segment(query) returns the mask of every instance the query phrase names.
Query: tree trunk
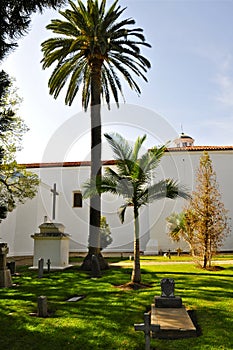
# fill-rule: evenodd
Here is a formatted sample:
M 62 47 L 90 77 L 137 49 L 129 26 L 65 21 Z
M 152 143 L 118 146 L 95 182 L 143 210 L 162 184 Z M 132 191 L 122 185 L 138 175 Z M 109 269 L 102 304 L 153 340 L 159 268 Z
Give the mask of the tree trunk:
M 96 182 L 101 180 L 102 173 L 101 168 L 102 167 L 101 160 L 102 141 L 101 138 L 101 92 L 101 68 L 102 62 L 97 60 L 93 60 L 90 64 L 92 68 L 91 79 L 91 178 L 95 178 Z M 96 255 L 99 261 L 101 270 L 108 268 L 108 263 L 104 259 L 100 251 L 100 236 L 101 202 L 101 194 L 94 196 L 90 198 L 90 207 L 89 226 L 88 253 L 83 262 L 81 268 L 84 270 L 91 270 L 92 255 Z
M 208 237 L 206 233 L 206 236 L 204 240 L 204 246 L 203 261 L 203 268 L 206 268 L 207 267 L 208 257 Z
M 133 283 L 140 283 L 141 281 L 140 259 L 140 248 L 139 231 L 139 227 L 138 208 L 135 208 L 134 206 L 134 256 L 133 269 L 132 273 L 131 280 Z

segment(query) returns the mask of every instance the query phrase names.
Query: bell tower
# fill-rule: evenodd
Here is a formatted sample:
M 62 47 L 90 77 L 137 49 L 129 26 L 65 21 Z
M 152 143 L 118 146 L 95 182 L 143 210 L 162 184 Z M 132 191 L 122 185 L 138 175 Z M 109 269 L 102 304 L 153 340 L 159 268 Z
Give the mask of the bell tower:
M 187 135 L 182 132 L 179 137 L 180 138 L 175 139 L 174 142 L 176 147 L 179 148 L 186 147 L 190 147 L 194 146 L 194 141 L 195 141 L 192 137 Z

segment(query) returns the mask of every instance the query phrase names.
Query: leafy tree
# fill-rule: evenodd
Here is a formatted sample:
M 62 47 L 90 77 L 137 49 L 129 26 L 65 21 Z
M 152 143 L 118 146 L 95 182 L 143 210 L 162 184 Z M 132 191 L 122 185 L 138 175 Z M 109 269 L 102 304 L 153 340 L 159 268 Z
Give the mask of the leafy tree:
M 101 216 L 100 231 L 100 250 L 102 250 L 106 248 L 106 247 L 112 243 L 112 240 L 111 233 L 109 225 L 106 220 L 106 218 L 105 216 Z
M 25 203 L 28 198 L 31 199 L 36 195 L 39 182 L 37 175 L 30 172 L 25 169 L 25 167 L 18 165 L 16 161 L 9 163 L 2 163 L 0 166 L 0 219 L 6 218 L 7 212 L 11 212 L 19 204 Z
M 32 13 L 36 12 L 38 11 L 42 13 L 43 8 L 55 8 L 60 5 L 66 2 L 66 0 L 1 0 L 0 7 L 0 62 L 12 51 L 17 47 L 17 43 L 18 39 L 28 32 L 30 26 Z M 11 82 L 7 74 L 3 70 L 0 73 L 0 97 L 7 84 L 8 86 Z
M 24 203 L 27 198 L 31 198 L 36 194 L 39 181 L 36 175 L 27 171 L 24 167 L 18 165 L 15 159 L 15 152 L 20 149 L 20 142 L 24 133 L 28 130 L 21 118 L 17 117 L 16 112 L 16 108 L 19 102 L 19 99 L 15 92 L 11 92 L 12 82 L 7 73 L 1 70 L 0 75 L 0 219 L 4 219 L 7 216 L 7 212 L 12 210 L 20 203 Z M 17 39 L 27 33 L 30 25 L 32 13 L 37 11 L 42 12 L 44 7 L 56 7 L 66 2 L 65 0 L 1 0 L 0 9 L 0 63 L 7 55 L 7 54 L 17 47 Z
M 222 202 L 218 184 L 216 178 L 216 174 L 213 169 L 211 160 L 208 152 L 204 152 L 202 157 L 200 159 L 200 164 L 197 173 L 197 182 L 196 191 L 193 192 L 189 208 L 194 212 L 195 228 L 195 232 L 199 245 L 198 250 L 203 259 L 203 267 L 206 268 L 207 264 L 211 267 L 211 258 L 222 244 L 225 237 L 230 232 L 230 228 L 228 222 L 227 212 Z
M 0 11 L 0 61 L 10 52 L 17 47 L 17 39 L 28 32 L 31 20 L 31 14 L 38 11 L 42 13 L 43 9 L 47 7 L 55 8 L 60 5 L 66 2 L 65 0 L 1 0 Z
M 138 155 L 146 138 L 146 135 L 137 139 L 133 148 L 129 142 L 120 135 L 116 134 L 104 134 L 113 151 L 116 162 L 116 171 L 110 167 L 106 168 L 105 173 L 101 180 L 97 182 L 95 178 L 84 184 L 84 198 L 90 197 L 98 193 L 103 193 L 108 192 L 123 197 L 124 202 L 120 207 L 118 211 L 119 216 L 122 223 L 124 222 L 125 214 L 127 208 L 132 208 L 134 216 L 134 265 L 131 280 L 132 283 L 141 283 L 140 261 L 139 216 L 139 211 L 141 207 L 158 199 L 167 198 L 173 199 L 179 197 L 188 198 L 188 194 L 181 188 L 178 185 L 174 180 L 170 179 L 161 180 L 157 182 L 151 183 L 151 179 L 155 177 L 155 168 L 158 166 L 166 148 L 166 145 L 159 147 L 155 147 L 149 150 L 141 156 Z
M 212 162 L 208 153 L 205 151 L 200 159 L 200 163 L 197 172 L 197 181 L 196 190 L 192 193 L 192 197 L 188 206 L 181 214 L 177 214 L 167 219 L 170 224 L 170 235 L 175 241 L 182 237 L 190 245 L 193 252 L 202 259 L 203 263 L 202 264 L 203 268 L 210 267 L 213 256 L 222 245 L 225 237 L 230 233 L 229 219 L 227 215 L 227 211 L 221 201 L 221 197 L 218 184 L 216 178 L 216 174 L 213 169 Z M 174 223 L 175 218 L 178 218 L 177 225 Z
M 49 39 L 42 43 L 42 49 L 44 56 L 42 61 L 44 69 L 56 64 L 49 81 L 50 94 L 57 98 L 63 88 L 67 87 L 65 103 L 71 105 L 82 85 L 82 102 L 85 112 L 90 104 L 91 124 L 91 178 L 101 179 L 101 96 L 110 108 L 110 96 L 112 95 L 118 106 L 119 100 L 119 93 L 123 96 L 122 87 L 117 73 L 121 74 L 133 91 L 140 95 L 140 89 L 134 77 L 139 77 L 147 81 L 145 74 L 151 63 L 141 54 L 140 46 L 151 47 L 145 41 L 142 28 L 132 27 L 136 22 L 130 18 L 124 19 L 120 18 L 125 9 L 120 7 L 117 0 L 106 10 L 106 0 L 102 0 L 99 4 L 98 0 L 87 0 L 86 7 L 81 0 L 77 0 L 77 4 L 69 0 L 70 8 L 64 11 L 59 11 L 65 20 L 58 19 L 54 20 L 46 27 L 58 36 Z M 90 269 L 91 259 L 92 254 L 99 256 L 100 238 L 99 234 L 101 211 L 101 196 L 97 194 L 90 199 L 89 252 L 83 263 L 83 269 Z
M 14 154 L 15 151 L 21 149 L 21 143 L 24 133 L 28 131 L 28 129 L 24 122 L 21 118 L 17 116 L 18 107 L 21 102 L 21 100 L 17 94 L 17 89 L 13 86 L 14 80 L 8 76 L 3 70 L 0 74 L 0 145 L 4 150 L 4 156 L 8 151 L 8 162 L 9 160 L 10 154 Z
M 8 75 L 5 72 L 0 75 L 0 85 L 4 88 L 0 88 L 0 220 L 6 218 L 7 212 L 11 211 L 20 203 L 24 203 L 27 198 L 33 198 L 37 191 L 39 181 L 37 175 L 27 171 L 23 166 L 18 165 L 15 159 L 15 152 L 20 149 L 22 136 L 28 130 L 21 118 L 16 115 L 19 99 L 15 91 Z

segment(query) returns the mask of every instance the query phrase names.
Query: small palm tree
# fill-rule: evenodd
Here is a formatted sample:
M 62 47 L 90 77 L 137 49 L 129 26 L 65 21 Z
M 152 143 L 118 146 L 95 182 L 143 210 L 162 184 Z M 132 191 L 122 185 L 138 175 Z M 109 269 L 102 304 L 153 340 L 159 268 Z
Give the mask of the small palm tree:
M 173 213 L 168 217 L 166 218 L 168 231 L 170 238 L 175 242 L 179 242 L 181 238 L 186 232 L 186 224 L 184 211 L 180 213 Z
M 106 0 L 102 0 L 99 4 L 98 0 L 87 0 L 86 7 L 81 0 L 77 0 L 77 5 L 73 1 L 69 1 L 71 8 L 64 11 L 59 11 L 65 20 L 55 19 L 46 27 L 58 36 L 47 40 L 41 45 L 44 56 L 42 61 L 44 69 L 56 63 L 54 70 L 49 80 L 50 94 L 57 98 L 63 88 L 67 85 L 67 91 L 65 99 L 66 104 L 71 105 L 79 90 L 82 85 L 82 104 L 85 110 L 91 105 L 91 178 L 101 178 L 101 114 L 100 105 L 102 96 L 110 107 L 110 95 L 112 94 L 116 103 L 120 103 L 118 93 L 123 96 L 121 84 L 117 72 L 121 74 L 132 90 L 140 94 L 140 89 L 133 76 L 142 78 L 147 81 L 145 74 L 151 63 L 141 54 L 140 46 L 151 46 L 145 42 L 142 28 L 130 28 L 136 23 L 132 18 L 120 19 L 125 9 L 120 7 L 117 0 L 106 10 Z M 92 254 L 99 255 L 99 233 L 101 213 L 101 196 L 97 194 L 90 199 L 89 253 L 84 262 L 90 263 Z
M 120 207 L 118 211 L 121 222 L 124 223 L 125 213 L 127 208 L 132 208 L 134 215 L 134 265 L 131 280 L 134 283 L 140 283 L 141 279 L 140 262 L 139 219 L 139 209 L 143 206 L 156 200 L 167 197 L 172 199 L 178 197 L 188 198 L 188 194 L 184 190 L 180 189 L 177 183 L 170 179 L 161 180 L 155 183 L 150 183 L 156 173 L 152 171 L 158 166 L 166 148 L 166 144 L 160 147 L 154 147 L 139 157 L 139 155 L 142 145 L 146 138 L 146 135 L 137 139 L 133 147 L 120 135 L 116 133 L 112 134 L 104 134 L 113 151 L 116 162 L 116 171 L 111 168 L 106 168 L 105 173 L 101 181 L 97 183 L 94 178 L 84 184 L 84 197 L 87 198 L 99 193 L 109 192 L 123 197 L 124 202 Z
M 197 220 L 195 223 L 195 219 L 193 211 L 187 208 L 185 210 L 179 213 L 173 213 L 168 217 L 166 219 L 167 221 L 168 233 L 170 237 L 174 242 L 178 242 L 182 239 L 189 245 L 190 251 L 192 256 L 195 257 L 195 250 L 194 248 L 197 243 L 196 244 L 195 231 L 195 227 L 197 223 Z

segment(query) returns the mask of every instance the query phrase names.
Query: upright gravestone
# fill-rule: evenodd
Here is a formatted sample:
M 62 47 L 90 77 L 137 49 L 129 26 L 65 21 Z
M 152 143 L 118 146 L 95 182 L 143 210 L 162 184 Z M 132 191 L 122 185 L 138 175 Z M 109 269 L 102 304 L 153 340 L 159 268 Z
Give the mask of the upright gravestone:
M 43 276 L 44 263 L 44 259 L 42 258 L 41 257 L 38 261 L 38 278 L 42 278 Z
M 38 299 L 38 316 L 41 317 L 46 317 L 48 316 L 47 303 L 47 297 L 45 296 L 39 296 Z
M 101 271 L 99 262 L 97 256 L 93 254 L 91 260 L 92 278 L 93 277 L 101 277 Z
M 7 243 L 0 243 L 0 287 L 7 288 L 12 286 L 11 273 L 9 269 L 7 269 L 7 264 L 6 257 L 9 250 L 8 246 L 7 248 Z
M 174 279 L 169 278 L 165 278 L 161 280 L 161 292 L 162 290 L 161 296 L 164 297 L 168 297 L 172 298 L 176 295 L 174 295 L 175 285 Z
M 175 291 L 175 284 L 174 279 L 170 278 L 163 278 L 161 281 L 161 295 L 160 297 L 156 296 L 155 299 L 155 307 L 160 308 L 181 308 L 182 306 L 182 299 L 179 297 L 175 296 L 174 289 Z

